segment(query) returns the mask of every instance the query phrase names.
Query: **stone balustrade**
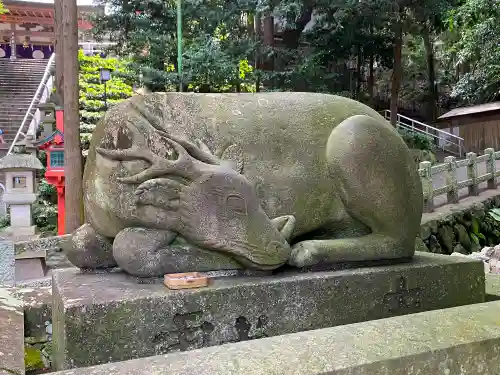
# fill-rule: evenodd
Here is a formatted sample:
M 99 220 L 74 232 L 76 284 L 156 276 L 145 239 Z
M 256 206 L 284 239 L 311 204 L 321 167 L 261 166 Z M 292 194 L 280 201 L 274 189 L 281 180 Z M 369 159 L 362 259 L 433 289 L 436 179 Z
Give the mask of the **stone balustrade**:
M 448 204 L 454 204 L 459 202 L 459 190 L 463 188 L 468 188 L 468 196 L 479 196 L 479 185 L 486 182 L 488 189 L 496 189 L 497 185 L 497 180 L 500 175 L 500 170 L 497 172 L 496 160 L 500 160 L 500 151 L 496 151 L 492 148 L 486 148 L 483 155 L 479 156 L 475 153 L 467 153 L 465 159 L 459 160 L 452 156 L 446 157 L 443 163 L 432 166 L 431 162 L 425 161 L 420 163 L 418 171 L 422 182 L 424 205 L 424 212 L 433 212 L 435 205 L 434 198 L 446 194 Z M 445 185 L 437 188 L 434 187 L 434 176 L 445 173 L 446 182 Z M 457 170 L 466 166 L 467 175 L 465 180 L 459 180 Z M 478 173 L 478 166 L 484 163 L 486 168 L 486 173 L 482 174 Z

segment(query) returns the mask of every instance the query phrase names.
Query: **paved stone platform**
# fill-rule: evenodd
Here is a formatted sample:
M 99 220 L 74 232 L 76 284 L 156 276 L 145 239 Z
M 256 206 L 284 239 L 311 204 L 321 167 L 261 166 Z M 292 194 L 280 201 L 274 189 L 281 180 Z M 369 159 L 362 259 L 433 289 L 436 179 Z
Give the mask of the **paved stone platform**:
M 498 320 L 500 301 L 452 308 L 342 326 L 208 348 L 185 352 L 58 372 L 52 375 L 155 375 L 159 374 L 178 375 L 369 375 L 480 375 L 497 375 L 500 361 L 500 327 Z
M 299 273 L 295 272 L 265 277 L 226 277 L 214 279 L 208 288 L 192 290 L 170 291 L 161 284 L 139 284 L 136 279 L 120 273 L 83 274 L 75 270 L 60 270 L 53 275 L 53 290 L 54 306 L 53 313 L 54 363 L 58 370 L 92 365 L 193 349 L 227 343 L 280 335 L 462 305 L 483 302 L 485 294 L 483 262 L 461 258 L 418 252 L 412 262 L 404 264 L 324 272 Z
M 23 305 L 22 301 L 14 297 L 8 288 L 0 286 L 0 375 L 25 375 L 24 352 L 24 324 Z

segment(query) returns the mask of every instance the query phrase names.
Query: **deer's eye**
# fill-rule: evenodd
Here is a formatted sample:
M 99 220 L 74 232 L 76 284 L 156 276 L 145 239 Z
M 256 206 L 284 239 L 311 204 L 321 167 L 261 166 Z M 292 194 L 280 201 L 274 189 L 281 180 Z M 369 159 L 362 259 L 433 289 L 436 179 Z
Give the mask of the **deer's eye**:
M 245 199 L 241 195 L 231 194 L 227 196 L 226 201 L 226 206 L 228 211 L 240 215 L 247 215 L 247 208 Z

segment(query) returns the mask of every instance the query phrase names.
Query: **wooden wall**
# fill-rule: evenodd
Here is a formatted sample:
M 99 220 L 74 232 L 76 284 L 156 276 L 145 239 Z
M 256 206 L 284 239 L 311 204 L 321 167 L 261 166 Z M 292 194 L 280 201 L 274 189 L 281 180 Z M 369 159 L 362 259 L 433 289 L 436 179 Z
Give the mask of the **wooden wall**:
M 500 150 L 500 119 L 493 119 L 493 120 L 459 126 L 459 134 L 464 140 L 465 148 L 466 152 L 470 152 L 483 153 L 485 148 L 493 148 L 496 150 Z
M 485 148 L 494 148 L 496 151 L 500 149 L 500 112 L 496 112 L 489 114 L 485 113 L 481 114 L 457 117 L 449 120 L 440 122 L 438 128 L 451 127 L 459 127 L 459 136 L 464 138 L 464 146 L 466 152 L 470 152 L 483 153 Z

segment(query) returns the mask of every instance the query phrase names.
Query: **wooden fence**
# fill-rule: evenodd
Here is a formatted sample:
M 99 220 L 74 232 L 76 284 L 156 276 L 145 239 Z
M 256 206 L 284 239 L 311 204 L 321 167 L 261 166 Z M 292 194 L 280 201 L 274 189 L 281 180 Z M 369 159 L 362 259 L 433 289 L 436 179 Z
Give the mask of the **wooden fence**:
M 452 156 L 449 156 L 444 159 L 444 163 L 438 165 L 432 166 L 430 162 L 424 161 L 419 164 L 419 174 L 422 182 L 424 203 L 424 212 L 430 212 L 434 211 L 434 197 L 446 194 L 448 204 L 459 203 L 459 189 L 468 188 L 468 196 L 479 195 L 479 183 L 487 182 L 487 189 L 496 189 L 497 185 L 497 179 L 500 175 L 500 171 L 496 171 L 496 160 L 500 158 L 500 151 L 495 151 L 492 147 L 484 150 L 484 155 L 479 156 L 475 153 L 467 153 L 465 159 L 459 160 Z M 446 182 L 444 186 L 434 189 L 433 184 L 433 176 L 444 171 Z M 467 167 L 467 179 L 462 181 L 458 181 L 457 176 L 457 168 Z M 485 162 L 486 166 L 486 174 L 478 175 L 478 164 Z

